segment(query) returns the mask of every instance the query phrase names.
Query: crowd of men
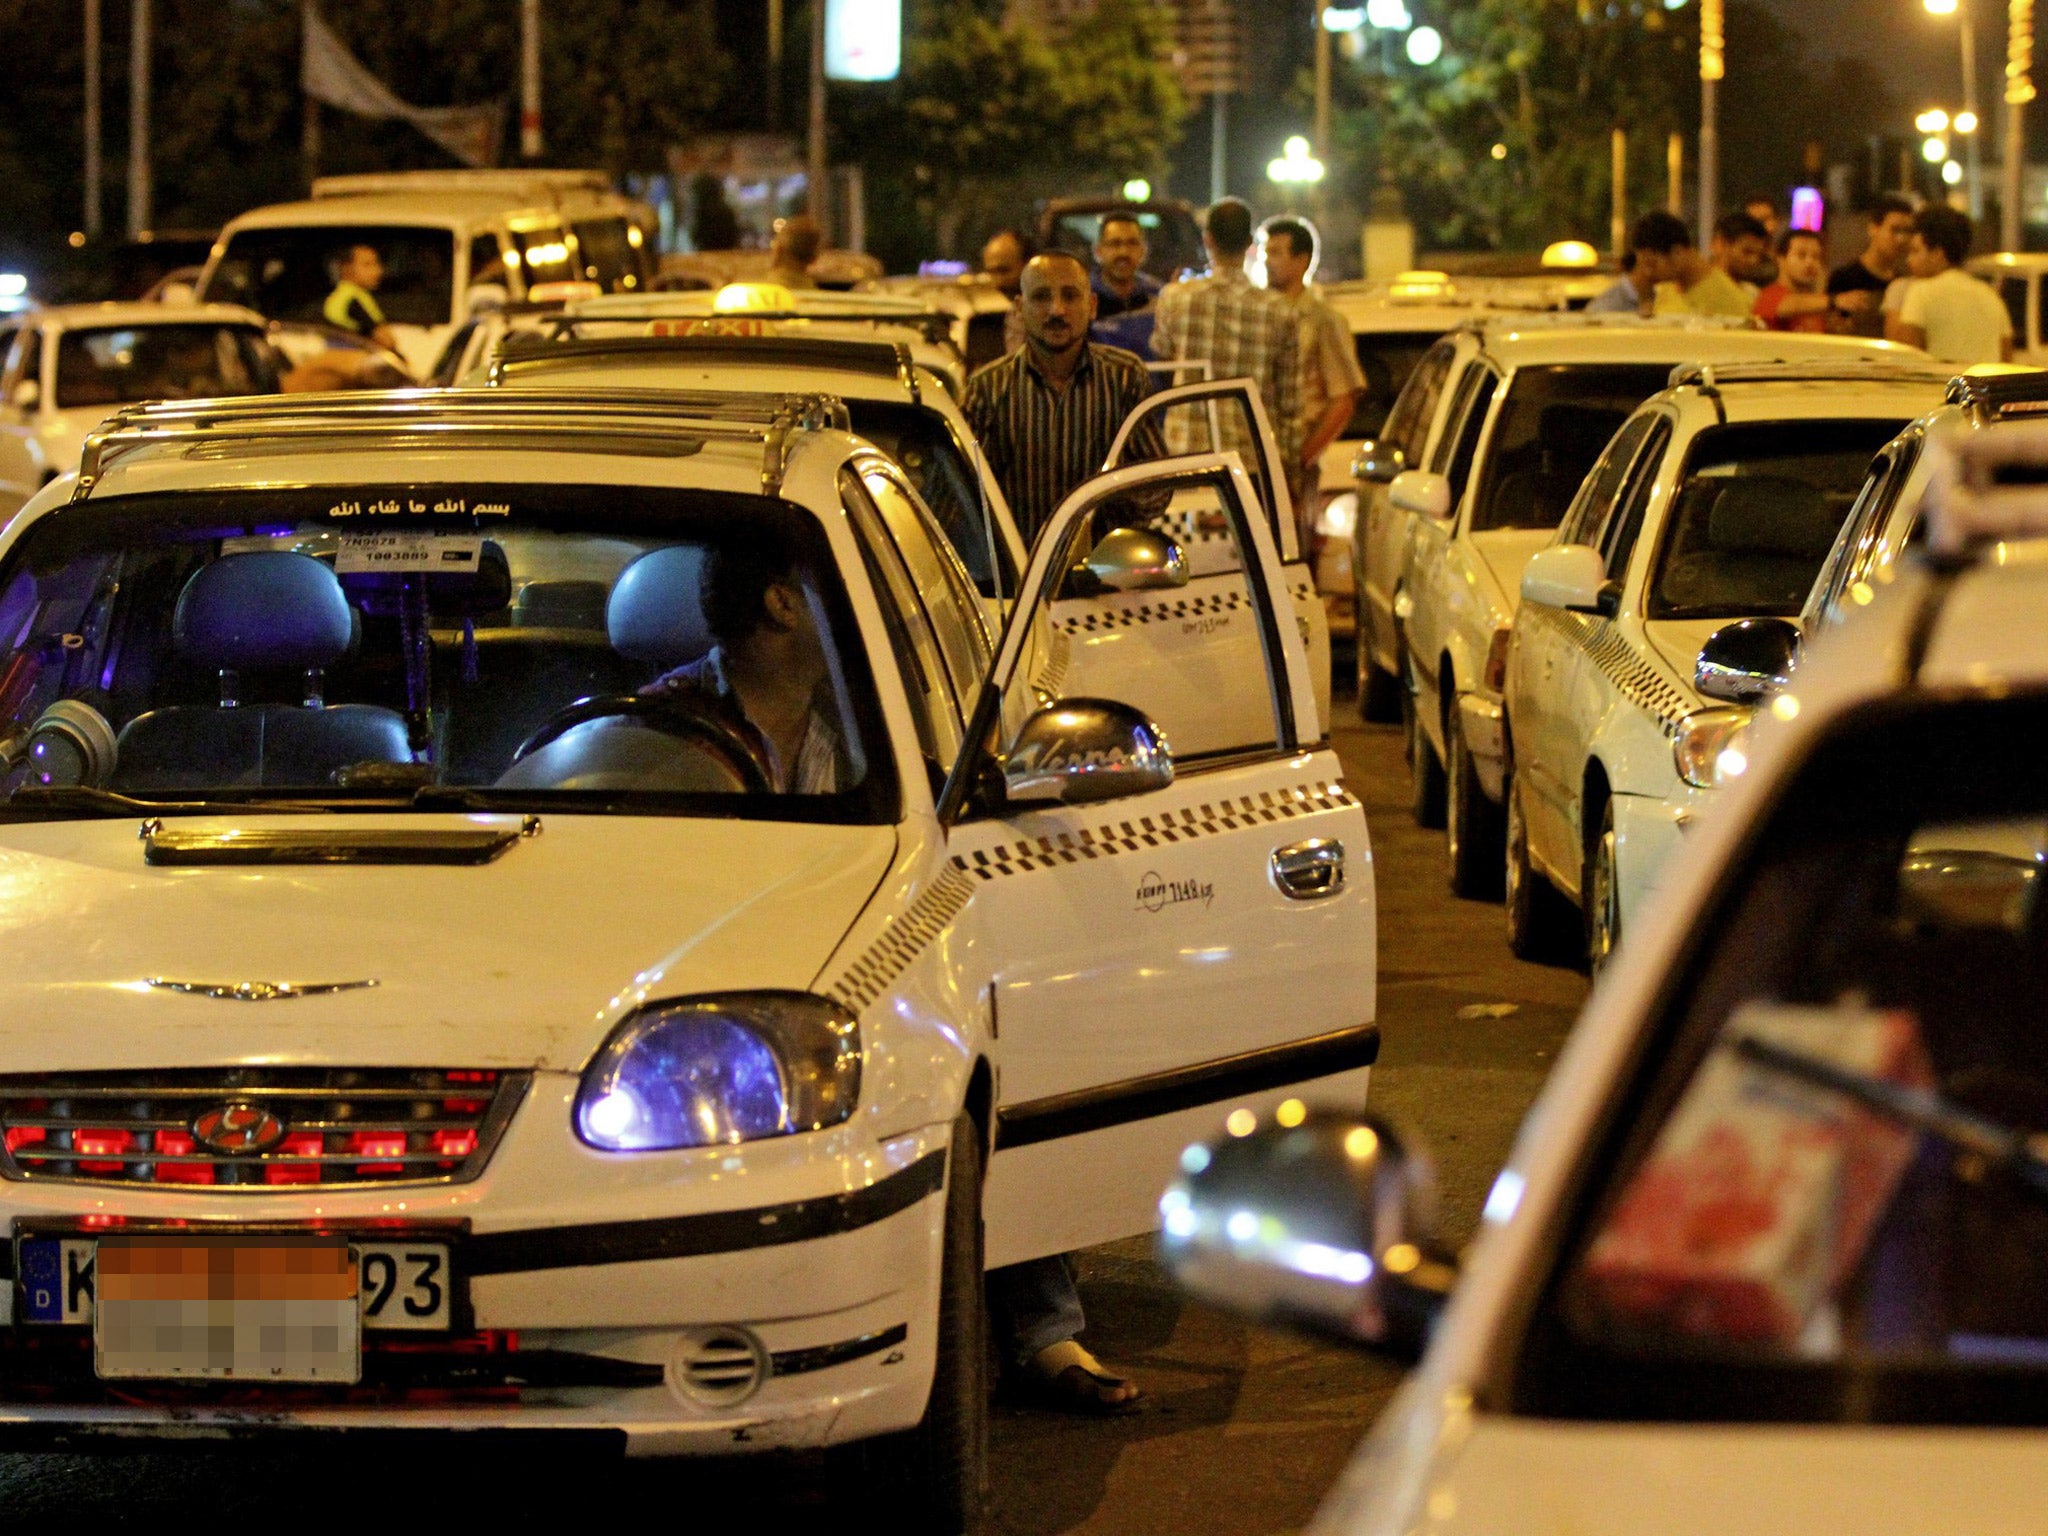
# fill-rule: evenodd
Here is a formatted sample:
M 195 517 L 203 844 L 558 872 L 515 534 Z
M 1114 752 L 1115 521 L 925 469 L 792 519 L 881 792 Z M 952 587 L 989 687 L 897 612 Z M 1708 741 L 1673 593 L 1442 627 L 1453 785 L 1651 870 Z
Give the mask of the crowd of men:
M 1967 214 L 1937 203 L 1916 210 L 1902 198 L 1886 195 L 1869 208 L 1866 243 L 1859 255 L 1829 272 L 1823 238 L 1817 230 L 1778 226 L 1776 206 L 1767 198 L 1756 198 L 1717 221 L 1704 254 L 1683 219 L 1662 210 L 1644 214 L 1632 227 L 1621 277 L 1589 305 L 1589 311 L 1753 317 L 1771 329 L 1883 337 L 1923 349 L 1939 361 L 1962 366 L 2008 360 L 2014 347 L 2010 317 L 1995 291 L 1963 270 L 1976 232 Z

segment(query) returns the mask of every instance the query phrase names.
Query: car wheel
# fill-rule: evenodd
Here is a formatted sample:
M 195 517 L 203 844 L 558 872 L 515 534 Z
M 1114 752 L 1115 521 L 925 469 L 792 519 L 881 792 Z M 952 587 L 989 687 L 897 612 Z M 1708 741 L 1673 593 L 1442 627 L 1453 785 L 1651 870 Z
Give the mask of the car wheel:
M 1505 808 L 1503 890 L 1510 949 L 1519 959 L 1541 963 L 1569 963 L 1582 936 L 1577 914 L 1545 876 L 1534 867 L 1529 854 L 1526 823 L 1511 760 L 1504 771 L 1503 796 Z
M 1401 695 L 1406 758 L 1411 781 L 1411 812 L 1418 826 L 1433 829 L 1444 826 L 1445 804 L 1444 772 L 1435 752 L 1419 724 L 1416 696 L 1411 689 L 1402 688 Z
M 1358 706 L 1361 717 L 1368 723 L 1393 723 L 1401 719 L 1401 686 L 1398 678 L 1381 668 L 1374 662 L 1367 628 L 1364 622 L 1361 597 L 1360 617 L 1354 642 L 1355 672 Z
M 1581 883 L 1586 964 L 1590 973 L 1597 978 L 1608 965 L 1621 938 L 1620 886 L 1612 798 L 1603 801 L 1597 835 L 1588 843 Z
M 862 1458 L 864 1479 L 877 1498 L 874 1507 L 890 1509 L 892 1529 L 924 1536 L 973 1536 L 987 1527 L 989 1363 L 983 1268 L 982 1160 L 979 1130 L 964 1113 L 954 1121 L 948 1159 L 944 1246 L 937 1322 L 938 1348 L 932 1388 L 923 1419 L 914 1429 L 850 1447 Z
M 1446 770 L 1445 819 L 1451 890 L 1462 899 L 1493 900 L 1501 897 L 1504 870 L 1501 810 L 1486 795 L 1478 779 L 1476 766 L 1461 728 L 1455 722 L 1447 728 L 1450 760 Z

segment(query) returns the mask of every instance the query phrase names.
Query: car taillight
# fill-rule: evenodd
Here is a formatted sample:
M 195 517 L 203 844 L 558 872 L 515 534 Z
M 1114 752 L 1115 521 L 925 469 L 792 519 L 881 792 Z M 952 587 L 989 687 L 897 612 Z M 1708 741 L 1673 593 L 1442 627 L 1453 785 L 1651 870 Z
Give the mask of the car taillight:
M 211 1162 L 177 1162 L 161 1160 L 167 1157 L 188 1156 L 196 1151 L 196 1142 L 188 1132 L 161 1130 L 155 1133 L 153 1149 L 160 1157 L 155 1166 L 155 1182 L 211 1186 L 216 1180 L 216 1171 Z
M 294 1185 L 319 1183 L 321 1178 L 321 1164 L 310 1160 L 305 1162 L 273 1161 L 264 1164 L 264 1181 L 270 1185 Z M 277 1152 L 288 1158 L 317 1159 L 324 1150 L 324 1137 L 318 1133 L 288 1134 L 279 1145 Z
M 474 1152 L 477 1142 L 477 1132 L 473 1129 L 464 1128 L 455 1130 L 439 1130 L 432 1133 L 432 1147 L 435 1153 L 451 1160 L 465 1159 Z
M 47 1133 L 46 1128 L 39 1126 L 14 1126 L 6 1129 L 4 1136 L 6 1150 L 11 1153 L 22 1147 L 43 1143 L 46 1139 Z
M 370 1159 L 401 1157 L 407 1152 L 407 1138 L 404 1132 L 378 1132 L 358 1131 L 350 1135 L 347 1151 Z M 398 1162 L 367 1161 L 356 1166 L 358 1173 L 399 1173 L 404 1171 L 404 1163 Z
M 79 1129 L 72 1133 L 72 1150 L 81 1155 L 79 1165 L 81 1171 L 92 1173 L 119 1173 L 124 1166 L 117 1155 L 133 1151 L 135 1138 L 132 1132 L 121 1129 Z M 115 1161 L 94 1161 L 89 1159 L 103 1159 L 115 1156 Z

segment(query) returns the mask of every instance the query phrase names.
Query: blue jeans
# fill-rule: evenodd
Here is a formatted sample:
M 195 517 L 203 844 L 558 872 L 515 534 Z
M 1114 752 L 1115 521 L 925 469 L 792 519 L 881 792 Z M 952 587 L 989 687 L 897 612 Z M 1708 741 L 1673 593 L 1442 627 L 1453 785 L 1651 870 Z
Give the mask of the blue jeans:
M 1085 1325 L 1085 1316 L 1067 1256 L 1055 1255 L 993 1270 L 985 1276 L 990 1320 L 999 1349 L 1008 1365 L 1022 1366 L 1047 1347 L 1076 1337 Z

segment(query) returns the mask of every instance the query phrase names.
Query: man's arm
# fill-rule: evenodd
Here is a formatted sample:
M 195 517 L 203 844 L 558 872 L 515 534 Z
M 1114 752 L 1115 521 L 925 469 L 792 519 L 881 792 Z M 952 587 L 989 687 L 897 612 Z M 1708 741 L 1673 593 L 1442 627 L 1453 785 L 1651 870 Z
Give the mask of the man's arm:
M 1300 451 L 1301 461 L 1305 464 L 1313 464 L 1338 437 L 1354 413 L 1360 391 L 1350 391 L 1333 397 L 1323 416 L 1314 426 Z
M 1151 348 L 1154 360 L 1173 361 L 1179 357 L 1177 335 L 1179 319 L 1181 287 L 1177 284 L 1163 290 L 1155 304 L 1156 316 L 1151 341 Z M 1180 381 L 1169 376 L 1169 383 Z
M 1273 417 L 1272 423 L 1284 463 L 1294 461 L 1301 452 L 1301 417 L 1299 327 L 1291 315 L 1283 310 L 1275 316 L 1277 332 L 1268 381 L 1272 392 L 1268 405 Z
M 1883 322 L 1885 339 L 1923 350 L 1927 344 L 1926 307 L 1924 294 L 1917 283 L 1906 288 L 1896 309 L 1885 309 Z

